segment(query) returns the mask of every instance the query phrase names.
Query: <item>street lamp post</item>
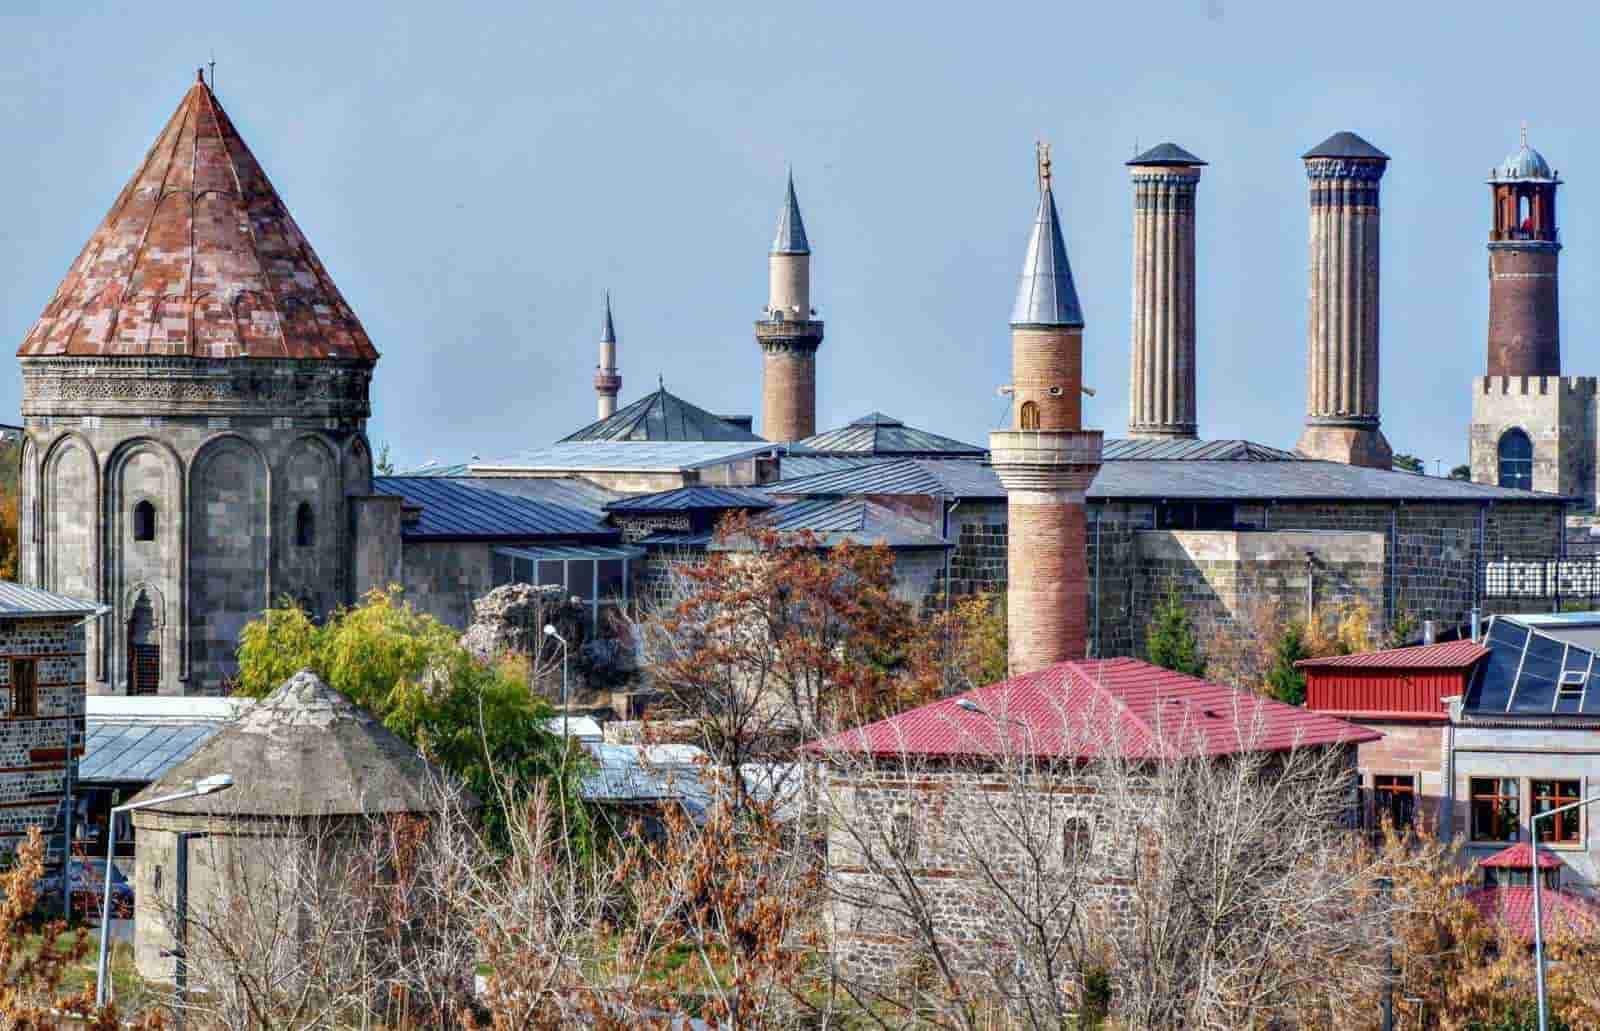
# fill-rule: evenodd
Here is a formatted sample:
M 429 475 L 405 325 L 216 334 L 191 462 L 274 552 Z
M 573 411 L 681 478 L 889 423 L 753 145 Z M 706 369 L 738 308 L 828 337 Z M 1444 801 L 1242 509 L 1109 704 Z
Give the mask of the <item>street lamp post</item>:
M 1600 802 L 1600 794 L 1542 812 L 1534 813 L 1530 822 L 1532 855 L 1533 912 L 1538 1020 L 1538 1031 L 1548 1031 L 1548 1011 L 1545 978 L 1545 960 L 1543 947 L 1541 881 L 1538 859 L 1539 836 L 1537 830 L 1539 820 Z
M 107 975 L 111 889 L 111 867 L 113 862 L 116 832 L 116 818 L 119 813 L 129 812 L 181 800 L 213 794 L 233 786 L 234 781 L 230 774 L 217 774 L 191 782 L 189 788 L 142 802 L 113 807 L 110 813 L 107 840 L 107 864 L 104 879 L 101 922 L 97 964 L 96 1007 L 103 1008 L 109 1001 L 110 983 Z
M 562 648 L 562 692 L 561 694 L 563 739 L 567 738 L 569 734 L 568 715 L 568 647 L 567 642 L 557 631 L 554 625 L 546 624 L 543 629 L 544 635 L 559 642 Z

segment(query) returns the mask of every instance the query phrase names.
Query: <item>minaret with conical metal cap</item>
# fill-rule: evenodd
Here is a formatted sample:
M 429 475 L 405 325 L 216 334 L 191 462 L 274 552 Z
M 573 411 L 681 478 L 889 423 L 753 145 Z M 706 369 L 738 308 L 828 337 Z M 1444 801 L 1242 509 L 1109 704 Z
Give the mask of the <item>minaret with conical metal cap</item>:
M 1173 143 L 1163 143 L 1127 161 L 1134 189 L 1133 297 L 1129 436 L 1136 438 L 1195 438 L 1197 434 L 1196 378 L 1195 201 L 1197 185 L 1205 162 Z
M 1063 661 L 1086 657 L 1087 593 L 1085 493 L 1101 463 L 1102 432 L 1082 429 L 1082 317 L 1053 199 L 1048 146 L 1038 145 L 1040 197 L 1012 316 L 1012 428 L 990 434 L 991 461 L 1008 495 L 1008 663 L 1012 676 L 1029 673 Z
M 616 339 L 608 290 L 605 296 L 605 310 L 599 346 L 599 362 L 594 379 L 594 386 L 597 397 L 597 416 L 601 421 L 615 413 L 622 382 L 617 366 L 616 353 Z
M 1339 132 L 1303 155 L 1310 190 L 1310 276 L 1308 306 L 1308 372 L 1306 421 L 1296 449 L 1306 457 L 1386 470 L 1392 467 L 1392 452 L 1379 427 L 1379 233 L 1380 221 L 1379 188 L 1389 157 L 1353 132 Z
M 769 301 L 762 319 L 755 323 L 756 339 L 763 352 L 762 436 L 773 442 L 789 442 L 811 436 L 816 432 L 816 393 L 815 354 L 823 339 L 823 322 L 816 318 L 810 300 L 810 249 L 791 174 L 773 245 L 769 255 Z

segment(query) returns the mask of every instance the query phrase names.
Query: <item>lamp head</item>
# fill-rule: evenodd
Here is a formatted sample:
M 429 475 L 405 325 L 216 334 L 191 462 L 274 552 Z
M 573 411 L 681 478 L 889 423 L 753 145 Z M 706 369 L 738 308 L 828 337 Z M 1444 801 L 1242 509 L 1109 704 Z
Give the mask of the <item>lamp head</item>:
M 193 787 L 197 795 L 207 795 L 227 789 L 234 785 L 234 780 L 231 774 L 223 773 L 206 777 L 193 782 Z
M 548 637 L 558 637 L 557 631 L 553 624 L 546 624 L 543 628 L 543 634 Z

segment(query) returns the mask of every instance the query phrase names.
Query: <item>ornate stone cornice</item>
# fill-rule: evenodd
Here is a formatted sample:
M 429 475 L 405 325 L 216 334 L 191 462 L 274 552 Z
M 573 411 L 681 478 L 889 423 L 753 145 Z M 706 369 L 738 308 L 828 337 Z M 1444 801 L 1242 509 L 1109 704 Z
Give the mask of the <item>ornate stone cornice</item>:
M 1337 158 L 1313 158 L 1305 160 L 1307 179 L 1316 180 L 1330 180 L 1347 179 L 1376 183 L 1381 179 L 1386 169 L 1386 163 L 1381 161 Z
M 1103 432 L 1098 430 L 1006 430 L 990 432 L 991 465 L 1007 491 L 1084 491 L 1102 464 Z
M 823 341 L 824 324 L 821 320 L 799 321 L 760 320 L 755 323 L 755 336 L 764 354 L 814 354 Z
M 176 357 L 22 358 L 24 416 L 100 415 L 265 415 L 292 414 L 298 417 L 365 419 L 370 415 L 369 388 L 373 365 L 370 361 L 267 359 L 212 360 Z

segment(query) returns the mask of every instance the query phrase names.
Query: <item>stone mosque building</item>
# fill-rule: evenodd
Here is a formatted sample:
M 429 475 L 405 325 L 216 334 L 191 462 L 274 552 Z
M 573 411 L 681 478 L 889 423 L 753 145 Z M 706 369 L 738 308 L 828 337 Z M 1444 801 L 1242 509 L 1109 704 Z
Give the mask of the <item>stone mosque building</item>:
M 1480 571 L 1489 554 L 1548 558 L 1561 543 L 1566 485 L 1468 483 L 1391 471 L 1378 413 L 1378 185 L 1389 158 L 1353 133 L 1339 133 L 1302 156 L 1311 198 L 1307 408 L 1298 453 L 1251 442 L 1204 439 L 1196 401 L 1196 211 L 1203 160 L 1170 143 L 1130 160 L 1134 230 L 1129 436 L 1111 441 L 1084 425 L 1082 352 L 1085 328 L 1051 185 L 1048 151 L 1039 154 L 1039 191 L 1011 322 L 1010 422 L 982 448 L 873 412 L 838 428 L 816 426 L 817 371 L 824 331 L 811 290 L 811 246 L 791 175 L 767 258 L 770 290 L 753 328 L 762 370 L 759 422 L 736 406 L 700 407 L 660 386 L 624 404 L 622 340 L 607 296 L 594 378 L 597 420 L 560 440 L 501 457 L 376 477 L 365 431 L 377 351 L 204 79 L 193 85 L 23 341 L 22 580 L 108 608 L 86 640 L 90 693 L 209 694 L 227 690 L 239 630 L 265 607 L 287 596 L 320 615 L 379 585 L 400 583 L 415 606 L 464 627 L 476 599 L 503 582 L 558 585 L 588 608 L 593 633 L 603 633 L 611 610 L 657 590 L 666 564 L 710 546 L 717 517 L 740 510 L 777 528 L 892 547 L 902 594 L 925 604 L 970 591 L 1009 590 L 1012 664 L 1018 673 L 1067 658 L 1137 654 L 1153 600 L 1176 588 L 1203 623 L 1236 629 L 1259 597 L 1310 615 L 1355 599 L 1384 621 L 1427 610 L 1451 624 L 1492 605 Z M 1517 324 L 1530 276 L 1554 269 L 1554 178 L 1497 184 L 1538 213 L 1505 241 L 1551 245 L 1505 251 L 1507 325 Z M 1498 374 L 1527 384 L 1552 372 L 1529 363 Z M 1554 353 L 1551 343 L 1506 348 L 1507 355 Z

